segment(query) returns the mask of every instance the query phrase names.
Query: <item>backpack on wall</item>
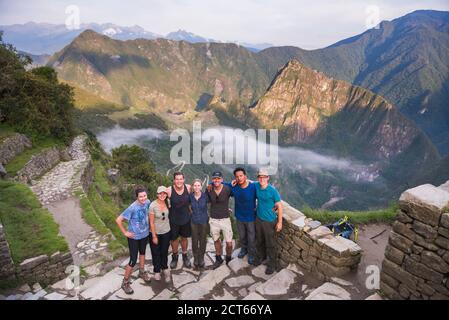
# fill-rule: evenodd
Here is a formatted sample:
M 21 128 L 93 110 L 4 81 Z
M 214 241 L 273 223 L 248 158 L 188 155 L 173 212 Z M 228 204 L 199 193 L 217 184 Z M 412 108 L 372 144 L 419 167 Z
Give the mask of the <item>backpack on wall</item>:
M 340 219 L 336 222 L 335 223 L 326 225 L 335 235 L 338 235 L 351 240 L 357 241 L 358 237 L 358 228 L 356 227 L 348 221 L 349 219 L 346 215 L 345 217 Z M 353 236 L 353 239 L 350 238 Z

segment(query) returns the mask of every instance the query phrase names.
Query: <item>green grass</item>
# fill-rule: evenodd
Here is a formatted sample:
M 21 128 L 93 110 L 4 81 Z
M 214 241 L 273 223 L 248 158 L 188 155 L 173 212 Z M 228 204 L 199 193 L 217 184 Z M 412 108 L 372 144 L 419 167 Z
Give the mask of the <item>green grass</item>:
M 25 185 L 9 181 L 0 180 L 0 220 L 4 227 L 6 238 L 9 244 L 13 261 L 16 265 L 28 258 L 44 254 L 50 255 L 57 251 L 68 252 L 68 245 L 64 238 L 59 235 L 59 227 L 47 209 L 41 207 L 40 203 L 30 189 Z
M 23 168 L 26 163 L 30 160 L 32 156 L 41 152 L 48 148 L 57 147 L 61 147 L 65 146 L 63 142 L 53 138 L 45 138 L 41 139 L 37 139 L 32 142 L 32 147 L 24 150 L 23 152 L 18 155 L 8 163 L 5 167 L 6 170 L 10 176 L 15 176 L 18 171 Z
M 0 126 L 0 143 L 7 138 L 15 134 L 16 133 L 13 128 L 10 127 L 6 125 L 2 124 Z
M 387 223 L 391 223 L 396 216 L 397 210 L 398 209 L 397 204 L 391 204 L 388 208 L 384 209 L 367 211 L 334 211 L 317 209 L 313 209 L 309 207 L 303 207 L 301 211 L 308 217 L 319 221 L 324 224 L 332 223 L 345 216 L 348 216 L 350 222 L 356 224 L 363 224 L 378 223 L 382 222 Z
M 86 196 L 84 193 L 80 192 L 76 194 L 77 196 L 80 200 L 80 204 L 82 211 L 82 216 L 86 223 L 87 223 L 91 226 L 98 232 L 103 235 L 108 233 L 110 231 L 109 230 L 98 216 L 90 201 Z

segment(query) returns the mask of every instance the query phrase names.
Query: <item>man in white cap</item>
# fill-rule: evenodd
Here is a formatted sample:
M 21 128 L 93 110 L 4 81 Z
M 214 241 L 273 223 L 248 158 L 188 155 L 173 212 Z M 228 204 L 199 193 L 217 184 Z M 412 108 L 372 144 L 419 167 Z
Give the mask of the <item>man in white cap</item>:
M 269 183 L 269 176 L 268 171 L 264 169 L 259 169 L 257 176 L 259 183 L 256 183 L 257 206 L 256 229 L 256 237 L 257 257 L 254 265 L 258 265 L 261 263 L 265 256 L 268 258 L 267 263 L 266 274 L 272 274 L 277 268 L 277 256 L 276 233 L 282 231 L 282 214 L 283 210 L 280 195 L 276 188 Z

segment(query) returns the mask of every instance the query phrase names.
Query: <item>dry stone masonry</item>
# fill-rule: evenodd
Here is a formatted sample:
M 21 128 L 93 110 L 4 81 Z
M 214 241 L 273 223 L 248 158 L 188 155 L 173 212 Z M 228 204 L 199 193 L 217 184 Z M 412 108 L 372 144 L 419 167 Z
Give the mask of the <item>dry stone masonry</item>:
M 409 189 L 402 194 L 399 200 L 400 211 L 394 224 L 385 253 L 385 258 L 383 262 L 381 276 L 381 290 L 383 295 L 391 299 L 449 299 L 449 182 L 439 187 L 428 184 Z
M 313 273 L 322 279 L 337 276 L 341 276 L 351 271 L 356 269 L 361 258 L 362 250 L 356 243 L 340 236 L 335 236 L 331 230 L 324 226 L 320 225 L 316 227 L 312 219 L 308 218 L 301 212 L 292 207 L 283 201 L 284 209 L 284 218 L 283 229 L 278 238 L 279 255 L 281 266 L 286 266 L 291 263 L 297 264 L 306 270 Z
M 15 279 L 15 272 L 13 260 L 12 260 L 10 251 L 9 246 L 6 240 L 4 232 L 3 226 L 4 225 L 0 224 L 0 281 L 6 280 L 6 281 Z
M 32 146 L 31 142 L 25 135 L 21 134 L 16 134 L 12 136 L 5 139 L 0 145 L 0 164 L 5 165 L 9 162 L 15 157 L 26 149 Z
M 62 253 L 58 251 L 50 256 L 46 255 L 42 255 L 25 260 L 17 267 L 17 277 L 27 283 L 35 283 L 37 282 L 41 284 L 46 285 L 53 283 L 66 277 L 66 268 L 71 265 L 73 265 L 73 260 L 70 252 Z

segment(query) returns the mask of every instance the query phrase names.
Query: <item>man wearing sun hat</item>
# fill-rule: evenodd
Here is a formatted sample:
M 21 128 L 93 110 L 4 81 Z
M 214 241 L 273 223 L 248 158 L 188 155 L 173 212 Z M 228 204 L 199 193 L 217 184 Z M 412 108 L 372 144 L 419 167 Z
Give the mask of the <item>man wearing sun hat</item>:
M 256 224 L 256 239 L 257 257 L 255 261 L 255 266 L 261 263 L 265 256 L 268 258 L 267 263 L 266 274 L 272 274 L 277 268 L 277 256 L 276 233 L 281 231 L 282 227 L 282 206 L 280 194 L 274 186 L 269 183 L 269 172 L 265 169 L 261 169 L 258 171 L 257 178 L 259 183 L 256 183 L 257 209 Z

